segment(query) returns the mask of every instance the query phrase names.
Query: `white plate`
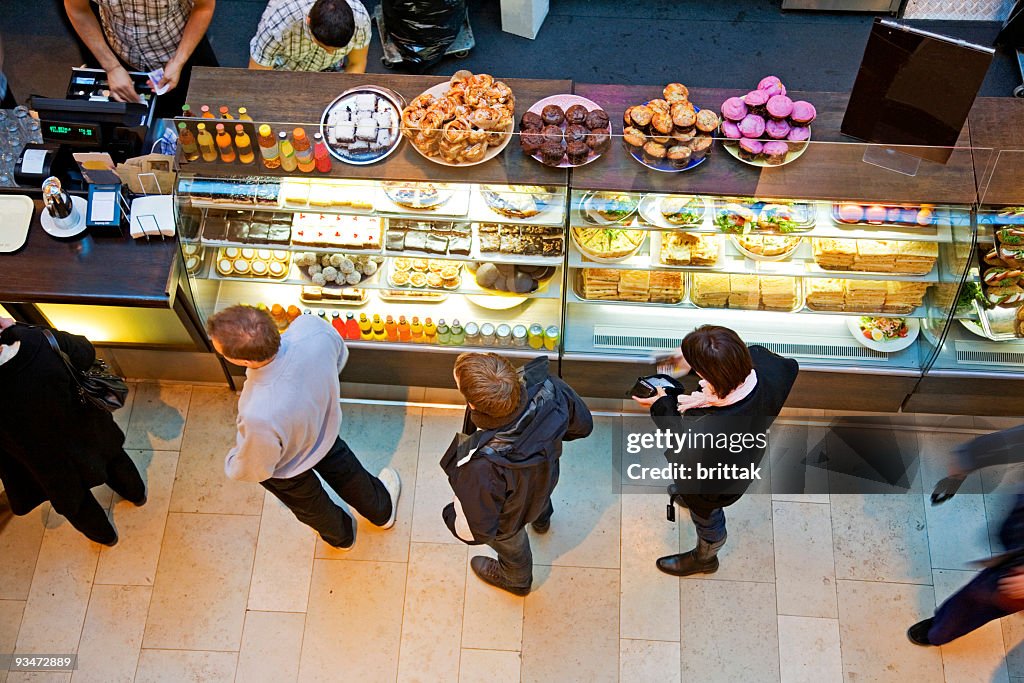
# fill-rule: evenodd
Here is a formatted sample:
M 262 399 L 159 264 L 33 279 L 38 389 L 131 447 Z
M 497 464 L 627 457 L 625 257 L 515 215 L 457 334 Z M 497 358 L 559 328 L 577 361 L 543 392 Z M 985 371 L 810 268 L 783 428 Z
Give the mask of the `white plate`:
M 640 216 L 646 223 L 669 230 L 682 230 L 698 228 L 702 226 L 708 211 L 708 203 L 703 197 L 694 195 L 692 196 L 703 204 L 703 212 L 700 220 L 694 223 L 680 224 L 674 224 L 668 221 L 660 211 L 661 202 L 670 196 L 690 196 L 688 195 L 664 195 L 648 194 L 643 197 L 639 204 L 638 209 Z
M 730 155 L 742 162 L 752 166 L 773 168 L 785 165 L 791 163 L 803 155 L 808 148 L 810 141 L 810 136 L 800 149 L 796 151 L 790 151 L 787 155 L 784 161 L 780 164 L 770 164 L 763 159 L 751 160 L 742 159 L 739 155 L 739 142 L 732 139 L 723 139 L 723 146 Z M 788 142 L 784 140 L 775 140 L 763 137 L 762 142 L 771 142 L 775 141 Z
M 890 353 L 903 350 L 911 346 L 919 335 L 920 329 L 920 324 L 918 320 L 913 318 L 904 318 L 908 331 L 907 336 L 890 341 L 877 342 L 864 336 L 859 323 L 861 317 L 881 317 L 879 316 L 857 316 L 847 318 L 847 326 L 855 340 L 867 348 L 884 353 Z
M 622 227 L 631 222 L 632 218 L 636 215 L 639 201 L 630 213 L 618 220 L 610 220 L 605 218 L 595 211 L 592 210 L 589 205 L 597 193 L 593 192 L 587 192 L 580 198 L 579 209 L 582 218 L 587 222 L 593 225 L 602 226 L 617 226 Z M 610 193 L 613 194 L 629 194 L 627 193 Z
M 403 136 L 400 130 L 400 115 L 405 106 L 404 100 L 398 93 L 386 88 L 371 85 L 367 85 L 347 90 L 337 97 L 323 112 L 320 125 L 320 131 L 323 139 L 331 155 L 343 163 L 355 165 L 366 165 L 375 163 L 382 160 L 391 154 L 400 146 Z M 327 122 L 330 112 L 345 101 L 359 94 L 372 94 L 388 101 L 393 106 L 392 122 L 390 128 L 392 135 L 392 142 L 386 149 L 376 152 L 368 152 L 354 155 L 339 146 L 333 145 L 329 142 Z
M 69 195 L 75 208 L 77 209 L 79 216 L 79 221 L 73 226 L 69 228 L 62 228 L 57 225 L 54 219 L 45 208 L 41 211 L 40 222 L 43 230 L 53 237 L 64 239 L 78 236 L 87 230 L 86 219 L 87 206 L 88 204 L 86 199 L 75 195 Z
M 479 161 L 466 163 L 454 163 L 448 162 L 438 156 L 430 156 L 420 151 L 418 147 L 410 142 L 410 146 L 419 154 L 430 161 L 438 164 L 453 167 L 466 167 L 473 166 L 484 163 L 492 159 L 502 152 L 511 140 L 513 130 L 515 125 L 514 120 L 509 125 L 506 132 L 508 133 L 502 143 L 495 147 L 489 146 L 483 158 Z M 447 93 L 451 86 L 450 82 L 447 81 L 431 87 L 424 91 L 421 95 L 431 95 L 437 98 L 441 98 Z
M 974 320 L 961 318 L 957 319 L 964 328 L 975 335 L 987 339 L 991 339 L 984 331 L 980 323 Z
M 0 196 L 0 253 L 10 253 L 19 250 L 26 242 L 34 210 L 34 202 L 29 197 L 21 195 Z M 43 214 L 48 213 L 44 209 Z
M 572 106 L 578 104 L 587 108 L 588 112 L 598 109 L 604 111 L 602 107 L 591 100 L 577 95 L 569 94 L 559 94 L 550 96 L 542 99 L 533 104 L 527 111 L 540 115 L 542 110 L 546 106 L 554 104 L 562 108 L 563 112 Z M 572 164 L 568 162 L 567 157 L 555 167 L 560 168 L 570 168 L 582 166 L 590 163 L 600 157 L 602 153 L 591 150 L 587 160 L 580 164 Z M 614 134 L 613 128 L 609 116 L 609 143 Z M 540 153 L 534 153 L 531 157 L 542 163 Z M 561 127 L 564 133 L 567 124 L 563 123 Z
M 527 301 L 530 297 L 520 296 L 477 294 L 464 296 L 467 300 L 476 305 L 489 310 L 508 310 L 516 307 Z

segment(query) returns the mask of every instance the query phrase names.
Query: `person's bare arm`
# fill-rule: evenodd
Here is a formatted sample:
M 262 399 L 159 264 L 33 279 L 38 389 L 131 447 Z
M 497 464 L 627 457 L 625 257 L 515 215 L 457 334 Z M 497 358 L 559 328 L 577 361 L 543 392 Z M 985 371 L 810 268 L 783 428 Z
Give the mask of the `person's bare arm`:
M 115 100 L 125 102 L 140 102 L 141 98 L 135 91 L 131 77 L 106 42 L 102 29 L 87 0 L 64 0 L 64 5 L 70 20 L 78 35 L 90 50 L 106 73 L 111 95 Z
M 177 86 L 181 76 L 181 71 L 196 47 L 206 33 L 213 16 L 215 5 L 215 0 L 195 0 L 190 14 L 184 28 L 182 37 L 175 53 L 164 67 L 164 75 L 157 87 L 172 89 Z
M 272 70 L 272 67 L 263 65 L 257 62 L 250 56 L 248 68 L 252 70 Z
M 344 71 L 347 73 L 366 73 L 368 48 L 362 48 L 364 49 L 354 50 L 348 53 Z

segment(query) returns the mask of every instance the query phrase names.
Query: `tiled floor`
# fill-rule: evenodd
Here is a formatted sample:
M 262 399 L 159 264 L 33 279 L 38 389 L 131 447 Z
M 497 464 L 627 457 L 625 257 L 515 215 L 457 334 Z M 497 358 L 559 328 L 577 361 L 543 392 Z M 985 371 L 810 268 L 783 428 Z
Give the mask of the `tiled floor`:
M 235 396 L 224 389 L 139 383 L 118 419 L 127 430 L 129 451 L 149 480 L 149 503 L 138 509 L 105 491 L 123 540 L 113 549 L 90 544 L 47 508 L 8 522 L 0 534 L 0 653 L 79 653 L 79 668 L 73 675 L 0 673 L 0 681 L 165 682 L 410 681 L 634 681 L 811 682 L 1024 681 L 1024 617 L 1014 616 L 939 650 L 910 646 L 903 631 L 971 577 L 967 562 L 985 555 L 1007 505 L 1005 493 L 962 494 L 945 506 L 932 509 L 925 495 L 748 495 L 728 511 L 730 535 L 718 574 L 679 581 L 656 571 L 654 558 L 693 544 L 692 524 L 664 522 L 664 497 L 611 493 L 611 417 L 599 417 L 593 437 L 566 446 L 552 532 L 535 540 L 535 591 L 523 600 L 484 586 L 468 569 L 474 552 L 451 537 L 439 516 L 450 495 L 437 461 L 461 419 L 460 412 L 427 407 L 346 405 L 342 435 L 373 472 L 388 464 L 400 470 L 405 486 L 397 525 L 386 533 L 360 522 L 357 547 L 345 554 L 326 546 L 260 487 L 227 481 L 221 459 L 233 440 Z M 946 423 L 948 432 L 928 427 L 925 444 L 938 459 L 973 428 L 994 430 L 1007 422 L 965 419 Z M 925 491 L 942 475 L 941 461 L 924 466 L 921 476 Z

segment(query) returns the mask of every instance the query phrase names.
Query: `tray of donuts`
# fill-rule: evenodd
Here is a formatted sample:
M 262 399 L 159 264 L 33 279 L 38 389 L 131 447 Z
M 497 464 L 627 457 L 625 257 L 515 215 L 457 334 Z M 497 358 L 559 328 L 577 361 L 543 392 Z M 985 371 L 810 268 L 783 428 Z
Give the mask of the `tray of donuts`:
M 581 166 L 596 160 L 609 146 L 612 132 L 608 114 L 590 99 L 571 94 L 559 94 L 542 99 L 533 104 L 520 120 L 520 144 L 524 153 L 548 166 L 562 168 Z

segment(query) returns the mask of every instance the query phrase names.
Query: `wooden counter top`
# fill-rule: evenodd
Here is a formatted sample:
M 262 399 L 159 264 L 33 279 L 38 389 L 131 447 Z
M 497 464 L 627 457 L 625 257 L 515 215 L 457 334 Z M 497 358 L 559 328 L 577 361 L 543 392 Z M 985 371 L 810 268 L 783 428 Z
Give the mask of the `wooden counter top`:
M 971 142 L 977 149 L 975 153 L 980 200 L 980 204 L 1003 205 L 1024 205 L 1024 100 L 1013 98 L 997 98 L 988 97 L 977 99 L 969 115 Z
M 169 307 L 179 252 L 176 239 L 150 241 L 113 237 L 85 237 L 67 241 L 54 239 L 43 231 L 39 221 L 40 213 L 43 209 L 41 200 L 36 199 L 32 222 L 26 244 L 19 251 L 9 254 L 0 254 L 0 302 L 58 303 L 144 307 Z

